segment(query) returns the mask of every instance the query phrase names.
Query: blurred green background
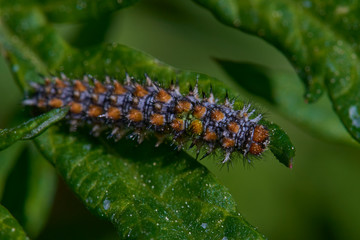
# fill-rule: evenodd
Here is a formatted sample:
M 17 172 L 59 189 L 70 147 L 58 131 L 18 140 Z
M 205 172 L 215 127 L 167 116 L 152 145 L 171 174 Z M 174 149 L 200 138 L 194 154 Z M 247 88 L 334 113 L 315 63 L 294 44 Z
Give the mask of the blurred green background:
M 348 145 L 322 138 L 282 116 L 276 109 L 261 99 L 250 96 L 238 88 L 240 98 L 248 98 L 263 107 L 269 118 L 277 123 L 287 131 L 297 149 L 293 170 L 288 169 L 281 164 L 268 152 L 263 159 L 256 161 L 253 167 L 237 162 L 228 172 L 226 168 L 221 170 L 216 161 L 211 159 L 206 159 L 202 163 L 207 166 L 232 193 L 238 204 L 238 209 L 249 222 L 270 239 L 360 239 L 360 233 L 360 167 L 360 149 L 358 144 Z M 259 63 L 274 69 L 285 69 L 294 72 L 290 64 L 281 53 L 261 39 L 240 32 L 221 24 L 205 10 L 189 1 L 148 0 L 140 2 L 132 7 L 124 9 L 104 19 L 98 19 L 88 25 L 106 30 L 105 42 L 118 42 L 141 50 L 175 67 L 204 73 L 228 82 L 231 88 L 230 80 L 223 70 L 211 58 L 218 58 Z M 60 180 L 59 187 L 49 222 L 39 239 L 112 239 L 117 235 L 110 225 L 95 218 L 83 208 L 81 204 Z M 21 109 L 21 94 L 12 78 L 4 59 L 0 59 L 0 128 L 6 127 L 7 118 L 12 112 Z M 55 26 L 70 43 L 82 47 L 103 39 L 97 39 L 96 30 L 90 39 L 80 32 L 81 25 L 60 24 Z M 301 81 L 296 81 L 300 93 L 304 91 Z M 109 23 L 109 28 L 103 28 L 102 23 Z

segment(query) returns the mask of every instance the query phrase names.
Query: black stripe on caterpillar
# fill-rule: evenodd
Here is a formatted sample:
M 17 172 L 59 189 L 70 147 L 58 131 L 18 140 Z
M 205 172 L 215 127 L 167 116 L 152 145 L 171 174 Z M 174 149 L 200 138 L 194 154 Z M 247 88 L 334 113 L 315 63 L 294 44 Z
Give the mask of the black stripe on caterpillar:
M 191 146 L 197 146 L 199 155 L 201 148 L 205 147 L 206 151 L 202 159 L 220 148 L 224 153 L 223 163 L 229 163 L 233 152 L 241 153 L 249 161 L 249 156 L 260 156 L 266 149 L 270 142 L 268 129 L 259 123 L 262 117 L 261 113 L 254 117 L 254 110 L 250 110 L 250 104 L 246 105 L 240 110 L 234 110 L 232 102 L 226 97 L 223 104 L 218 103 L 212 92 L 206 98 L 205 93 L 200 99 L 197 85 L 186 95 L 181 94 L 178 84 L 171 84 L 168 89 L 162 88 L 146 76 L 146 84 L 139 84 L 127 75 L 124 84 L 106 77 L 104 84 L 94 79 L 90 82 L 86 75 L 83 80 L 70 80 L 64 74 L 60 77 L 45 78 L 45 84 L 31 83 L 34 91 L 31 97 L 24 100 L 24 105 L 34 106 L 44 111 L 65 106 L 71 106 L 67 118 L 70 122 L 71 130 L 75 131 L 79 125 L 86 123 L 92 126 L 92 134 L 96 136 L 106 129 L 111 131 L 110 136 L 118 140 L 128 132 L 132 132 L 132 136 L 142 142 L 146 133 L 153 132 L 159 139 L 157 146 L 168 136 L 177 144 L 178 149 L 182 149 L 186 142 L 191 142 Z

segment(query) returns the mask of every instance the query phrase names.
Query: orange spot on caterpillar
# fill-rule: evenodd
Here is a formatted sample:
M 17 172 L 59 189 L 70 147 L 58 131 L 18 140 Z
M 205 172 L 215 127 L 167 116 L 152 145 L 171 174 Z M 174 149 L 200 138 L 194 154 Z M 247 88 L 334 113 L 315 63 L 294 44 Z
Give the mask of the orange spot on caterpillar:
M 74 83 L 74 90 L 77 91 L 82 92 L 87 90 L 86 86 L 80 81 L 79 80 L 75 80 Z
M 164 125 L 165 122 L 164 117 L 163 115 L 159 114 L 152 114 L 150 118 L 150 123 L 154 125 L 159 126 Z
M 89 110 L 87 112 L 88 116 L 93 117 L 97 117 L 103 113 L 103 109 L 101 107 L 94 105 L 90 105 Z
M 129 113 L 128 114 L 128 119 L 134 122 L 139 122 L 143 120 L 143 114 L 141 113 L 142 112 L 136 109 L 130 109 Z
M 230 148 L 235 146 L 235 140 L 234 140 L 230 138 L 224 138 L 222 141 L 222 146 L 225 148 Z
M 97 81 L 95 81 L 94 86 L 94 93 L 98 94 L 105 93 L 107 90 L 101 82 Z
M 75 113 L 73 114 L 77 114 L 81 113 L 82 109 L 83 110 L 82 104 L 76 102 L 72 102 L 68 104 L 72 107 L 70 107 L 70 112 Z
M 133 92 L 134 96 L 139 97 L 140 97 L 140 98 L 145 96 L 148 95 L 148 91 L 140 85 L 138 84 L 136 84 L 134 94 Z
M 119 82 L 115 81 L 114 84 L 114 92 L 112 93 L 116 94 L 121 95 L 127 92 L 127 91 Z
M 119 108 L 115 107 L 110 107 L 107 112 L 107 116 L 112 119 L 115 120 L 117 120 L 121 118 L 121 110 Z
M 259 125 L 255 127 L 253 137 L 253 141 L 259 143 L 263 142 L 265 140 L 269 137 L 269 133 L 268 130 L 267 130 L 261 125 Z
M 238 133 L 238 132 L 240 128 L 240 127 L 237 123 L 233 122 L 230 122 L 227 127 L 230 132 L 234 133 Z
M 58 78 L 56 78 L 55 83 L 56 88 L 65 88 L 66 86 L 66 85 L 63 81 Z
M 175 111 L 178 113 L 189 112 L 191 110 L 192 104 L 190 102 L 186 101 L 180 101 L 176 104 L 175 109 Z
M 48 105 L 53 108 L 59 108 L 63 106 L 63 101 L 61 99 L 57 98 L 52 98 L 54 99 L 49 100 Z
M 194 108 L 194 112 L 193 113 L 194 117 L 199 118 L 197 119 L 202 119 L 200 118 L 204 117 L 205 113 L 206 113 L 206 109 L 205 107 L 200 105 L 196 105 Z
M 205 139 L 203 140 L 210 141 L 215 141 L 217 138 L 217 136 L 215 132 L 211 131 L 208 129 L 207 129 L 205 134 L 203 138 Z
M 198 120 L 193 120 L 195 121 L 192 121 L 189 127 L 189 129 L 191 132 L 192 133 L 196 135 L 200 135 L 202 133 L 203 129 L 202 122 Z
M 250 147 L 249 152 L 254 155 L 260 155 L 263 151 L 263 149 L 260 144 L 256 143 L 252 143 Z
M 213 121 L 222 121 L 220 120 L 224 119 L 225 116 L 224 113 L 223 113 L 219 110 L 215 110 L 211 113 L 211 117 Z
M 161 102 L 165 103 L 169 102 L 172 98 L 170 94 L 168 94 L 165 90 L 161 89 L 160 90 L 156 96 L 156 100 L 160 101 Z
M 181 119 L 177 118 L 173 120 L 171 124 L 172 129 L 178 132 L 182 131 L 182 129 L 183 131 L 185 127 L 184 125 L 184 121 Z

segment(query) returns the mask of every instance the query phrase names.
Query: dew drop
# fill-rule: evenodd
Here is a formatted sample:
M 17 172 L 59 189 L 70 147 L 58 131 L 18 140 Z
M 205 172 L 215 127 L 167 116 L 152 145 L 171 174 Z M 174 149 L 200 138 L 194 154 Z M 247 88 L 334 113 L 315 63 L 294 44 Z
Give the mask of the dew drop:
M 349 109 L 349 117 L 352 121 L 352 125 L 357 128 L 360 128 L 360 115 L 357 109 L 357 106 L 351 106 Z
M 110 207 L 110 202 L 111 204 L 110 200 L 106 199 L 103 201 L 103 206 L 104 210 L 108 210 Z
M 17 72 L 19 70 L 19 66 L 17 65 L 13 65 L 12 67 L 12 71 L 15 72 Z
M 303 1 L 302 5 L 306 8 L 308 8 L 312 7 L 312 2 L 310 1 Z

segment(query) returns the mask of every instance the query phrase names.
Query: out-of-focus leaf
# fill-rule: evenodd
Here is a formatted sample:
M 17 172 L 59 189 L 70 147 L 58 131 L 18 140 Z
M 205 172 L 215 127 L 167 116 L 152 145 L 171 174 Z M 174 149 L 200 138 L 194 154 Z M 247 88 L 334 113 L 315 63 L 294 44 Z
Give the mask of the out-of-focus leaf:
M 358 36 L 360 36 L 360 24 L 359 20 L 360 6 L 356 1 L 349 1 L 345 2 L 313 0 L 305 1 L 288 1 L 276 0 L 271 2 L 263 0 L 193 0 L 211 11 L 215 17 L 225 24 L 259 36 L 268 41 L 282 51 L 293 64 L 306 87 L 306 100 L 312 102 L 319 99 L 324 90 L 328 92 L 334 109 L 350 134 L 358 141 L 360 141 L 360 94 L 360 69 Z
M 33 138 L 40 134 L 50 126 L 55 123 L 61 120 L 67 113 L 69 109 L 66 106 L 65 108 L 55 109 L 32 119 L 31 119 L 24 123 L 16 127 L 9 129 L 4 129 L 0 130 L 0 150 L 4 149 L 8 147 L 14 143 L 19 140 L 28 140 Z
M 31 154 L 29 158 L 30 164 L 28 171 L 27 182 L 27 195 L 24 204 L 23 211 L 24 222 L 23 226 L 26 231 L 31 237 L 36 238 L 37 236 L 44 227 L 47 221 L 53 202 L 57 187 L 57 178 L 56 173 L 53 167 L 42 156 L 36 149 L 31 149 Z
M 252 94 L 264 98 L 270 103 L 274 105 L 287 117 L 293 121 L 311 130 L 311 132 L 320 135 L 326 139 L 345 142 L 352 144 L 356 143 L 348 134 L 338 118 L 332 109 L 328 99 L 324 97 L 315 103 L 309 104 L 304 101 L 299 90 L 303 87 L 295 75 L 285 70 L 273 70 L 268 67 L 246 62 L 237 62 L 217 59 L 216 60 L 235 82 Z
M 9 176 L 6 183 L 2 204 L 9 209 L 26 231 L 32 238 L 35 238 L 43 227 L 46 222 L 53 200 L 56 189 L 57 178 L 54 169 L 50 165 L 39 153 L 36 149 L 29 145 L 24 150 L 18 160 L 16 165 Z
M 9 212 L 8 210 L 1 205 L 0 206 L 0 239 L 5 240 L 27 240 L 29 239 L 26 235 L 22 228 L 16 220 Z

